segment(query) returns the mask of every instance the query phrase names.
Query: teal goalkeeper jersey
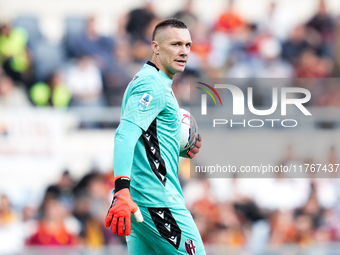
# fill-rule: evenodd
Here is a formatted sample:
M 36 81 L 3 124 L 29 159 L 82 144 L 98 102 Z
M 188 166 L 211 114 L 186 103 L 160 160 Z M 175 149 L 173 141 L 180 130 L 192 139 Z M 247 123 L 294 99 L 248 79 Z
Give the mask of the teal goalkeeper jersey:
M 138 125 L 143 131 L 135 147 L 131 173 L 131 185 L 130 189 L 132 198 L 138 205 L 148 207 L 165 207 L 180 208 L 185 207 L 183 194 L 180 185 L 178 177 L 178 170 L 179 152 L 181 131 L 179 106 L 172 90 L 172 80 L 163 72 L 149 61 L 134 77 L 127 87 L 123 97 L 121 119 Z

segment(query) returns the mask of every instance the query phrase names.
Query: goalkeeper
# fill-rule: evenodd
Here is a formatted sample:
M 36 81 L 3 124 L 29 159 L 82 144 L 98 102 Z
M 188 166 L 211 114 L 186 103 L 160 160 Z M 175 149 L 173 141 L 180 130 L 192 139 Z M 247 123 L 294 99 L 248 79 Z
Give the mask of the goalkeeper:
M 151 45 L 153 52 L 153 56 L 134 77 L 126 89 L 122 103 L 121 122 L 115 133 L 114 160 L 115 182 L 114 197 L 105 221 L 106 227 L 111 227 L 113 233 L 127 236 L 127 241 L 129 254 L 206 254 L 199 232 L 190 213 L 186 208 L 178 177 L 179 146 L 181 133 L 180 114 L 178 103 L 172 91 L 172 84 L 175 73 L 184 71 L 192 43 L 190 34 L 185 24 L 177 19 L 168 19 L 157 24 L 153 32 Z M 199 134 L 193 147 L 183 156 L 192 158 L 198 153 L 201 146 L 201 138 Z M 130 217 L 133 212 L 135 217 Z

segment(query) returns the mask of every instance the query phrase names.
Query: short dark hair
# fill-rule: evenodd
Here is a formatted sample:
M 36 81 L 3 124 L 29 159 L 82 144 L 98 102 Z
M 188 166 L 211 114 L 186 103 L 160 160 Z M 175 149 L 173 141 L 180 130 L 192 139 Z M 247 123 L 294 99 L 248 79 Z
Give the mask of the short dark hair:
M 156 34 L 157 34 L 158 30 L 168 27 L 172 27 L 177 28 L 187 29 L 187 27 L 184 22 L 176 18 L 170 18 L 161 22 L 156 25 L 153 31 L 152 38 L 152 42 L 155 38 Z

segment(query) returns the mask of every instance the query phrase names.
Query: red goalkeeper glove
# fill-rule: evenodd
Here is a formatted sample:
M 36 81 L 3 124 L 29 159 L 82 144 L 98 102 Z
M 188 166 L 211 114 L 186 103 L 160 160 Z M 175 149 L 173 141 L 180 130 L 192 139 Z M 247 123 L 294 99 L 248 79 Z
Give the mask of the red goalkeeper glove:
M 113 233 L 117 233 L 121 237 L 124 233 L 125 228 L 125 235 L 130 235 L 131 231 L 131 212 L 134 213 L 135 219 L 136 217 L 137 222 L 143 222 L 143 217 L 136 203 L 134 203 L 131 197 L 129 188 L 130 184 L 130 178 L 122 176 L 118 176 L 120 177 L 116 177 L 115 184 L 115 191 L 113 200 L 111 205 L 108 211 L 105 221 L 105 226 L 109 228 L 111 224 L 111 229 Z
M 191 159 L 194 158 L 199 151 L 201 147 L 201 144 L 202 138 L 200 134 L 198 134 L 196 141 L 192 144 L 194 144 L 192 148 L 191 147 L 187 154 Z
M 192 159 L 193 158 L 194 158 L 199 151 L 201 147 L 201 144 L 202 138 L 200 134 L 199 133 L 192 145 L 187 152 L 184 152 L 180 153 L 180 156 Z

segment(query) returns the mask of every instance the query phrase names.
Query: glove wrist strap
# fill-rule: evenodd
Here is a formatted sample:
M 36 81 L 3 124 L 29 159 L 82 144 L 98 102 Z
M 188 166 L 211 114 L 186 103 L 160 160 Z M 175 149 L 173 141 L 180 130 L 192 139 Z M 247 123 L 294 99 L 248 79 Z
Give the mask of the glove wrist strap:
M 130 178 L 125 176 L 120 176 L 115 179 L 115 193 L 125 188 L 130 189 Z

